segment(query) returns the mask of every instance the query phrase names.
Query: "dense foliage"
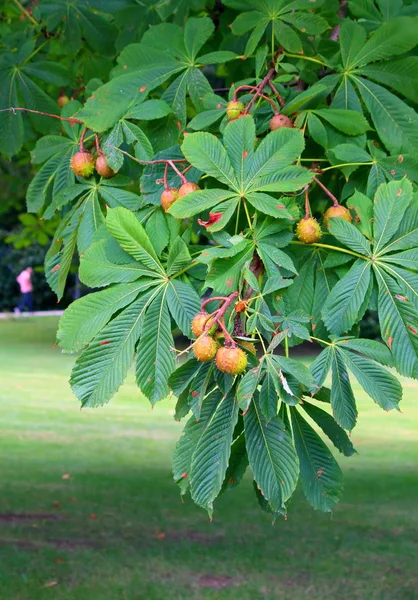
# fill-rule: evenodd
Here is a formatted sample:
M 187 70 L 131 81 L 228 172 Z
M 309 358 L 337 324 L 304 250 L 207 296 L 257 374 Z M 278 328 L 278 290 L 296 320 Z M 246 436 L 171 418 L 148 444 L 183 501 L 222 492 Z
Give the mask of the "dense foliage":
M 2 24 L 0 148 L 8 157 L 32 148 L 32 164 L 41 165 L 27 191 L 27 211 L 59 222 L 44 264 L 47 280 L 60 299 L 75 253 L 80 257 L 79 277 L 85 285 L 101 289 L 71 304 L 61 320 L 57 339 L 64 351 L 79 351 L 70 384 L 83 406 L 96 407 L 108 402 L 122 384 L 135 356 L 136 383 L 153 405 L 171 393 L 177 398 L 175 419 L 189 417 L 174 454 L 174 480 L 211 514 L 216 496 L 238 485 L 248 467 L 253 472 L 255 493 L 262 508 L 276 516 L 284 513 L 299 479 L 307 499 L 315 508 L 330 512 L 342 494 L 342 474 L 335 459 L 318 433 L 319 428 L 346 457 L 356 453 L 348 435 L 358 421 L 352 376 L 383 410 L 397 409 L 403 390 L 394 373 L 418 378 L 418 156 L 418 118 L 413 105 L 418 101 L 417 3 L 388 0 L 316 0 L 136 1 L 132 0 L 45 0 L 31 3 L 5 2 Z M 378 311 L 383 343 L 359 338 L 358 324 L 367 309 Z M 313 340 L 323 347 L 310 369 L 291 356 L 294 345 Z M 173 333 L 177 329 L 192 341 L 185 351 L 176 350 Z

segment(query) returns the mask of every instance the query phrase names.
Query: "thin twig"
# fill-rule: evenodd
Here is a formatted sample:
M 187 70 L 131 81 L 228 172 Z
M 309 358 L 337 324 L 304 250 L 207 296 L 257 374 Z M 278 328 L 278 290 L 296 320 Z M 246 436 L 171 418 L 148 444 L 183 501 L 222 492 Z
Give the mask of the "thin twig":
M 14 3 L 19 9 L 34 25 L 38 26 L 39 24 L 34 18 L 21 4 L 18 0 L 13 0 Z
M 57 119 L 63 121 L 69 122 L 73 125 L 74 124 L 85 124 L 80 120 L 72 117 L 68 118 L 62 117 L 58 115 L 53 114 L 31 109 L 19 107 L 7 107 L 9 108 L 0 109 L 0 112 L 10 111 L 14 114 L 16 114 L 16 111 L 23 111 L 37 114 Z
M 318 184 L 333 202 L 334 206 L 338 206 L 339 204 L 338 200 L 330 191 L 324 184 L 315 177 L 313 177 L 313 181 Z

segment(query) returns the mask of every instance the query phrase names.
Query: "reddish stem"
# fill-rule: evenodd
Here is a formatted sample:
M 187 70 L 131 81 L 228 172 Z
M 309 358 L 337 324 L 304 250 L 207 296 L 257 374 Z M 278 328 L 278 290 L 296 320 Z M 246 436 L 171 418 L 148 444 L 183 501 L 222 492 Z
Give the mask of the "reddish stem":
M 271 67 L 267 74 L 261 82 L 257 87 L 257 91 L 254 95 L 253 97 L 248 104 L 244 112 L 244 114 L 248 114 L 249 111 L 255 102 L 258 96 L 261 95 L 262 91 L 269 81 L 273 76 L 276 72 L 274 67 Z
M 164 189 L 167 190 L 169 186 L 168 187 L 167 178 L 168 168 L 169 164 L 167 163 L 166 163 L 164 171 L 163 181 Z
M 277 97 L 279 103 L 282 108 L 285 106 L 285 102 L 281 95 L 277 89 L 272 82 L 273 81 L 269 81 L 268 83 L 274 94 L 275 93 Z
M 80 152 L 85 152 L 84 144 L 84 140 L 87 130 L 87 128 L 85 128 L 82 132 L 80 138 L 80 140 L 79 144 Z
M 10 108 L 0 109 L 0 112 L 10 111 L 14 113 L 14 115 L 16 111 L 23 111 L 37 114 L 57 119 L 63 121 L 70 122 L 72 125 L 77 124 L 83 124 L 83 121 L 79 120 L 75 118 L 65 118 L 58 115 L 47 113 L 41 111 L 18 107 L 8 107 Z
M 167 162 L 179 177 L 181 181 L 182 184 L 184 184 L 188 183 L 188 181 L 184 175 L 179 171 L 172 160 L 168 160 Z
M 310 216 L 310 208 L 309 197 L 308 186 L 306 186 L 304 191 L 305 195 L 305 219 L 308 219 Z
M 334 207 L 335 206 L 339 206 L 339 204 L 338 200 L 330 191 L 326 186 L 315 177 L 313 177 L 313 181 L 318 184 L 333 202 Z
M 223 301 L 227 301 L 228 299 L 228 297 L 211 297 L 202 302 L 201 306 L 202 310 L 206 307 L 207 304 L 213 301 L 218 300 Z
M 99 138 L 98 134 L 96 132 L 95 137 L 95 144 L 97 152 L 97 153 L 100 157 L 103 153 L 100 147 Z
M 229 347 L 236 347 L 236 344 L 232 337 L 227 330 L 223 321 L 223 319 L 218 320 L 218 324 L 224 334 L 225 338 L 226 345 Z

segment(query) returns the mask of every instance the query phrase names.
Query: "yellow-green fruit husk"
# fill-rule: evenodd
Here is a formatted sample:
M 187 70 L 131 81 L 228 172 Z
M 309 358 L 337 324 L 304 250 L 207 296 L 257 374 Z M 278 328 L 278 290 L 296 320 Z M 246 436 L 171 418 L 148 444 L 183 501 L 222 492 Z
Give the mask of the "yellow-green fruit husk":
M 246 353 L 239 348 L 234 348 L 220 347 L 216 354 L 216 365 L 219 370 L 223 372 L 236 375 L 241 373 L 245 370 L 248 361 Z
M 208 322 L 207 320 L 209 316 L 207 312 L 202 311 L 196 314 L 192 321 L 191 326 L 192 331 L 196 338 L 203 334 L 205 325 L 210 325 L 211 318 Z M 206 332 L 208 335 L 212 335 L 216 332 L 217 326 L 215 322 Z
M 115 175 L 115 171 L 108 165 L 107 160 L 105 156 L 101 154 L 97 157 L 95 165 L 96 170 L 98 174 L 105 178 L 110 178 L 114 176 Z
M 218 348 L 218 344 L 213 338 L 208 335 L 204 335 L 201 339 L 197 340 L 195 344 L 193 345 L 193 349 L 196 359 L 201 362 L 210 362 L 215 356 Z
M 71 167 L 75 175 L 86 178 L 92 175 L 95 167 L 95 160 L 93 156 L 90 152 L 84 151 L 78 151 L 71 159 Z
M 271 119 L 270 124 L 270 131 L 274 131 L 281 128 L 293 128 L 293 123 L 290 118 L 284 115 L 280 114 L 276 115 Z
M 240 101 L 229 101 L 226 108 L 226 113 L 229 120 L 233 120 L 239 117 L 245 109 L 245 105 Z
M 324 214 L 324 223 L 327 228 L 329 223 L 328 218 L 340 218 L 345 220 L 348 222 L 352 222 L 352 217 L 348 209 L 340 205 L 335 206 L 330 206 Z
M 307 217 L 309 218 L 304 218 L 299 221 L 296 228 L 296 236 L 300 242 L 301 241 L 306 244 L 312 244 L 318 242 L 320 239 L 322 234 L 320 225 L 316 219 L 312 217 Z
M 64 95 L 62 95 L 58 97 L 57 103 L 60 108 L 64 107 L 70 100 L 68 96 Z
M 163 191 L 160 198 L 161 204 L 165 212 L 166 210 L 166 213 L 171 206 L 171 205 L 175 203 L 178 198 L 179 192 L 180 191 L 176 188 L 168 188 Z
M 178 193 L 178 197 L 179 199 L 184 197 L 193 192 L 196 191 L 200 190 L 200 188 L 196 183 L 192 182 L 187 182 L 182 185 L 179 189 Z

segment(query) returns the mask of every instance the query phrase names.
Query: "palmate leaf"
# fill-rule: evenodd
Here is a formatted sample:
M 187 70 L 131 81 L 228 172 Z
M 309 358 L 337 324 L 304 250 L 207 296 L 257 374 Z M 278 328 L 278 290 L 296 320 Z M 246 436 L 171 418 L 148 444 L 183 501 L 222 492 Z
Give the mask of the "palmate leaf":
M 202 408 L 200 419 L 196 419 L 193 415 L 188 421 L 178 441 L 174 452 L 173 461 L 173 475 L 174 479 L 179 485 L 182 494 L 186 493 L 190 480 L 190 473 L 193 456 L 199 440 L 202 435 L 209 420 L 221 399 L 221 395 L 218 391 L 214 391 L 206 398 Z
M 374 252 L 376 253 L 386 245 L 394 235 L 398 229 L 404 214 L 412 200 L 413 194 L 412 185 L 407 179 L 400 182 L 395 181 L 379 187 L 376 193 L 374 201 Z
M 235 191 L 239 191 L 238 182 L 231 163 L 225 148 L 217 137 L 209 133 L 203 132 L 199 132 L 187 135 L 181 147 L 182 151 L 188 162 L 198 169 L 217 179 L 230 187 Z
M 396 362 L 396 367 L 403 376 L 418 377 L 418 337 L 417 333 L 418 313 L 414 306 L 402 292 L 395 280 L 383 270 L 375 267 L 375 273 L 379 288 L 378 303 L 378 310 L 381 334 L 390 349 Z
M 307 0 L 296 0 L 281 1 L 278 0 L 264 3 L 254 2 L 249 3 L 251 8 L 256 9 L 249 12 L 243 12 L 234 20 L 231 26 L 232 32 L 236 35 L 242 35 L 253 29 L 245 50 L 245 56 L 252 54 L 257 46 L 267 27 L 270 23 L 273 28 L 274 34 L 279 44 L 291 52 L 302 52 L 302 42 L 296 30 L 304 33 L 317 34 L 326 30 L 328 26 L 327 22 L 319 15 L 312 13 L 312 3 L 309 4 Z M 316 2 L 315 7 L 319 6 L 321 2 Z M 310 12 L 302 12 L 306 9 L 310 9 Z M 235 4 L 231 2 L 232 7 L 236 8 Z M 226 5 L 230 4 L 227 0 Z
M 245 473 L 249 463 L 246 449 L 245 436 L 243 431 L 234 441 L 231 447 L 231 453 L 229 459 L 228 467 L 225 474 L 225 478 L 221 489 L 221 493 L 230 490 L 239 485 Z
M 53 240 L 50 247 L 45 256 L 45 276 L 50 287 L 56 294 L 59 300 L 63 297 L 66 280 L 71 266 L 74 253 L 76 248 L 79 222 L 82 215 L 82 206 L 75 206 L 62 221 L 55 233 Z
M 169 282 L 167 290 L 167 302 L 171 315 L 178 326 L 187 337 L 191 338 L 191 322 L 194 316 L 200 311 L 201 301 L 197 293 L 191 284 L 174 279 Z
M 367 307 L 367 303 L 368 297 L 372 290 L 371 281 L 371 262 L 357 259 L 349 271 L 333 288 L 327 299 L 324 307 L 322 311 L 322 316 L 327 329 L 334 334 L 339 335 L 350 330 L 354 323 L 359 321 L 362 317 Z
M 367 394 L 378 404 L 385 410 L 390 410 L 398 407 L 399 402 L 402 398 L 402 388 L 398 380 L 386 370 L 373 361 L 363 357 L 347 349 L 342 344 L 337 346 L 338 351 L 347 367 L 354 375 Z
M 323 410 L 312 404 L 311 404 L 304 399 L 303 403 L 301 405 L 302 408 L 309 416 L 322 430 L 327 436 L 333 444 L 340 452 L 346 456 L 350 456 L 356 453 L 352 443 L 346 432 L 338 425 L 333 417 Z
M 334 417 L 337 423 L 343 428 L 351 431 L 356 424 L 357 412 L 355 401 L 348 374 L 343 362 L 334 345 L 329 345 L 315 360 L 310 369 L 316 380 L 318 385 L 322 385 L 330 368 L 332 372 L 332 383 L 330 401 Z
M 330 512 L 340 499 L 342 492 L 342 473 L 336 461 L 327 447 L 317 434 L 305 420 L 295 407 L 291 407 L 292 429 L 300 466 L 300 477 L 304 494 L 313 507 L 324 512 Z
M 353 224 L 339 218 L 330 218 L 328 222 L 329 231 L 342 243 L 349 248 L 357 252 L 366 256 L 371 256 L 371 252 L 370 243 Z
M 126 47 L 121 53 L 118 59 L 119 67 L 115 72 L 115 77 L 95 91 L 94 96 L 88 99 L 82 110 L 78 113 L 77 118 L 81 119 L 91 130 L 101 132 L 113 127 L 118 120 L 125 114 L 130 106 L 137 104 L 153 90 L 173 75 L 183 70 L 184 66 L 167 54 L 141 44 L 133 44 Z
M 244 418 L 245 428 L 245 433 L 249 463 L 255 479 L 265 498 L 273 511 L 284 510 L 286 501 L 291 495 L 296 487 L 299 471 L 298 459 L 291 439 L 281 419 L 276 415 L 268 424 L 262 414 L 257 396 L 255 396 Z
M 190 474 L 190 484 L 191 496 L 196 503 L 206 509 L 211 516 L 213 509 L 213 502 L 220 492 L 229 460 L 234 429 L 238 419 L 238 406 L 233 392 L 222 398 L 207 421 L 202 435 L 199 440 L 193 455 Z
M 153 291 L 140 298 L 122 311 L 116 318 L 95 337 L 88 347 L 77 360 L 72 372 L 70 383 L 75 394 L 80 400 L 83 406 L 96 407 L 104 404 L 110 400 L 123 382 L 131 364 L 135 349 L 135 345 L 141 333 L 146 309 L 158 292 Z
M 58 344 L 66 351 L 78 351 L 87 345 L 105 326 L 116 312 L 130 304 L 142 293 L 155 283 L 151 280 L 140 282 L 123 284 L 110 287 L 105 290 L 87 295 L 73 302 L 64 313 L 60 320 L 57 336 Z
M 164 270 L 149 239 L 147 234 L 135 215 L 126 209 L 122 208 L 109 209 L 107 214 L 106 225 L 110 233 L 118 242 L 123 249 L 141 263 L 152 271 L 164 275 Z
M 169 390 L 167 381 L 175 367 L 173 352 L 174 343 L 171 331 L 170 317 L 167 308 L 167 298 L 168 286 L 165 286 L 149 307 L 144 319 L 143 332 L 137 351 L 136 364 L 136 380 L 139 387 L 144 394 L 150 401 L 152 405 L 167 396 Z
M 111 238 L 97 240 L 88 248 L 81 258 L 79 272 L 79 276 L 81 281 L 90 287 L 103 287 L 115 283 L 126 283 L 134 281 L 142 277 L 152 277 L 156 274 L 145 268 L 126 253 L 119 247 L 116 241 Z
M 237 388 L 236 396 L 239 407 L 242 411 L 247 410 L 259 382 L 262 377 L 262 370 L 260 366 L 250 369 L 241 379 Z
M 360 49 L 346 66 L 350 70 L 361 67 L 369 63 L 406 53 L 417 45 L 416 30 L 416 23 L 413 18 L 405 17 L 398 17 L 382 25 Z
M 413 151 L 418 142 L 418 114 L 401 100 L 380 86 L 365 79 L 357 76 L 352 76 L 353 81 L 359 89 L 362 98 L 372 118 L 374 126 L 380 138 L 388 150 L 393 153 Z

